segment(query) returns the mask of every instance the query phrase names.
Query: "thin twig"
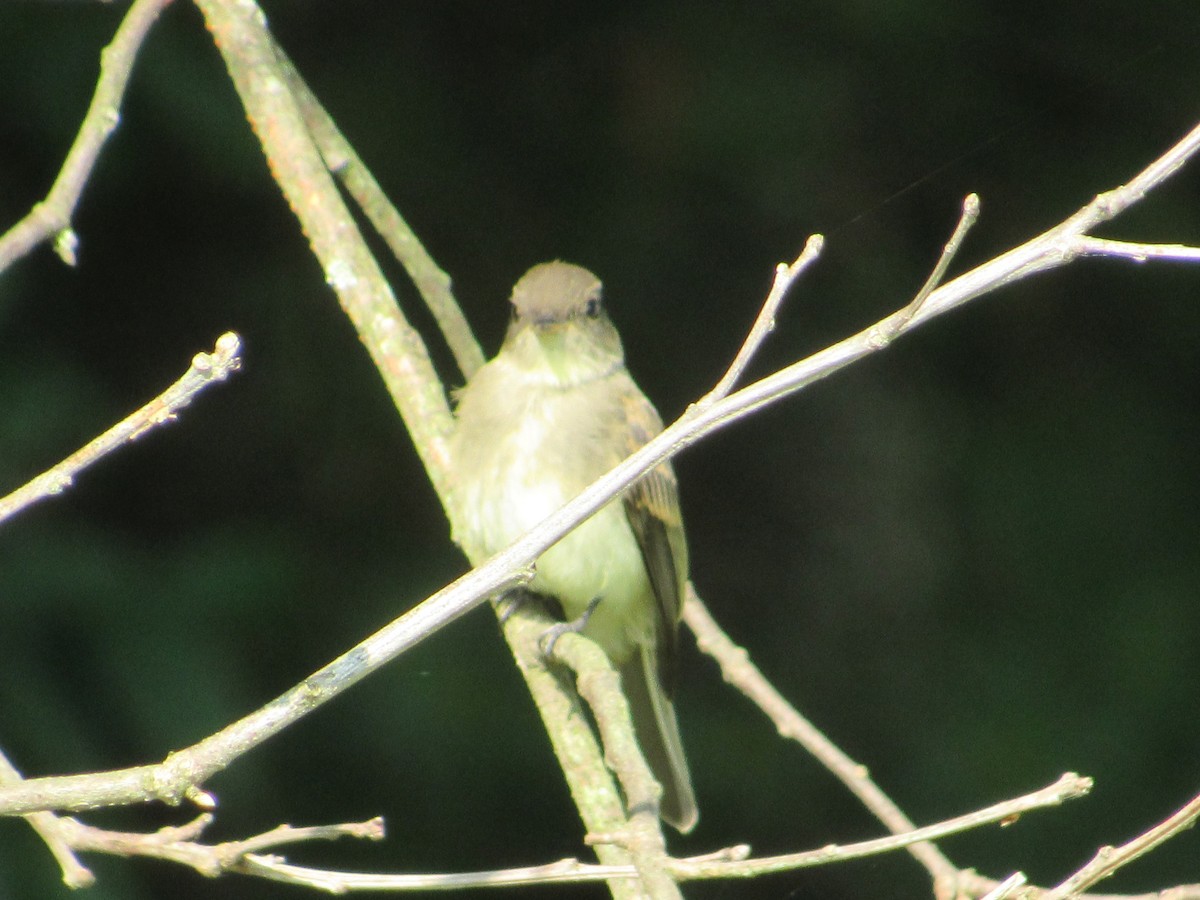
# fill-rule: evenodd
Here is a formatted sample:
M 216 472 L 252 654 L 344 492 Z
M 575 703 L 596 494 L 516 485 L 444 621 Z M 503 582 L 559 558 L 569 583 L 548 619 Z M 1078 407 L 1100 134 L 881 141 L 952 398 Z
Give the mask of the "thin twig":
M 380 841 L 384 834 L 382 820 L 309 827 L 283 825 L 249 838 L 212 845 L 200 843 L 199 838 L 214 818 L 205 813 L 185 825 L 166 827 L 151 833 L 122 832 L 92 827 L 67 817 L 59 820 L 62 837 L 76 851 L 151 858 L 184 864 L 211 878 L 224 873 L 238 873 L 338 893 L 369 891 L 455 890 L 459 889 L 608 880 L 613 885 L 642 877 L 637 867 L 624 865 L 590 865 L 571 858 L 546 865 L 464 873 L 389 874 L 344 872 L 291 865 L 279 857 L 261 855 L 263 851 L 290 844 L 347 837 Z M 833 863 L 893 851 L 915 842 L 923 842 L 999 822 L 1008 822 L 1025 813 L 1081 796 L 1090 786 L 1090 780 L 1067 773 L 1054 784 L 1033 793 L 901 835 L 785 855 L 753 858 L 744 844 L 691 858 L 664 860 L 664 865 L 679 880 L 745 877 Z M 1009 896 L 1023 878 L 1020 873 L 1001 883 L 977 878 L 974 884 L 988 888 L 988 897 Z M 1152 896 L 1182 900 L 1196 897 L 1195 888 L 1186 886 Z M 1093 900 L 1117 900 L 1087 894 Z
M 383 821 L 379 817 L 363 822 L 307 827 L 283 825 L 246 839 L 210 845 L 199 842 L 199 837 L 213 821 L 213 815 L 204 813 L 183 826 L 169 826 L 150 833 L 116 831 L 89 826 L 71 818 L 62 818 L 63 832 L 73 848 L 81 852 L 102 853 L 127 857 L 145 857 L 187 865 L 203 875 L 213 877 L 229 872 L 244 872 L 246 856 L 277 847 L 304 842 L 337 840 L 346 837 L 378 841 L 384 838 Z
M 60 866 L 64 883 L 72 889 L 88 887 L 95 883 L 95 877 L 91 870 L 82 864 L 75 854 L 68 836 L 63 833 L 63 825 L 64 819 L 50 812 L 40 811 L 23 816 L 28 823 L 42 839 Z M 4 753 L 0 750 L 0 785 L 20 782 L 22 775 L 12 764 Z
M 682 860 L 671 866 L 673 873 L 680 879 L 726 877 L 746 877 L 861 858 L 943 838 L 994 823 L 1011 821 L 1027 812 L 1051 807 L 1086 795 L 1091 789 L 1092 779 L 1067 772 L 1053 784 L 1034 792 L 928 826 L 917 828 L 905 833 L 844 845 L 831 844 L 818 850 L 735 861 L 714 861 L 697 864 Z
M 213 353 L 196 353 L 189 368 L 180 379 L 148 403 L 59 463 L 0 500 L 0 523 L 35 502 L 61 493 L 70 486 L 81 471 L 117 448 L 138 439 L 151 430 L 175 419 L 178 413 L 205 389 L 226 379 L 240 368 L 240 338 L 231 331 L 218 338 Z
M 700 649 L 717 660 L 725 680 L 745 694 L 769 716 L 782 737 L 795 739 L 841 780 L 895 835 L 916 831 L 916 827 L 872 781 L 866 768 L 850 759 L 786 701 L 751 663 L 745 649 L 735 646 L 714 621 L 689 584 L 689 595 L 683 618 L 696 635 Z M 1200 813 L 1199 796 L 1167 820 L 1120 848 L 1104 848 L 1090 864 L 1054 891 L 1036 893 L 1038 900 L 1060 900 L 1085 889 L 1179 832 L 1193 826 Z M 966 896 L 976 892 L 994 900 L 1015 895 L 1016 889 L 1024 885 L 1024 874 L 1017 873 L 1000 883 L 961 871 L 931 843 L 919 842 L 908 846 L 909 851 L 930 871 L 938 897 Z M 1192 898 L 1200 892 L 1187 886 L 1155 897 Z M 1073 790 L 1085 792 L 1091 787 L 1090 780 L 1064 775 Z M 1119 900 L 1088 894 L 1090 900 Z
M 253 0 L 195 0 L 223 58 L 275 180 L 290 205 L 341 306 L 368 351 L 404 423 L 439 497 L 447 496 L 451 468 L 445 442 L 454 424 L 449 405 L 424 343 L 403 314 L 390 287 L 344 201 L 310 133 L 266 25 L 266 16 Z
M 981 897 L 980 900 L 1005 900 L 1013 895 L 1016 890 L 1024 886 L 1027 881 L 1026 876 L 1021 872 L 1017 872 L 1001 882 L 994 888 Z
M 666 870 L 668 856 L 658 813 L 661 789 L 650 770 L 636 739 L 627 700 L 621 686 L 620 677 L 605 653 L 593 642 L 579 634 L 563 634 L 554 645 L 554 659 L 567 665 L 576 675 L 577 690 L 592 711 L 600 734 L 606 762 L 619 779 L 629 812 L 627 825 L 619 835 L 607 834 L 604 843 L 617 843 L 629 852 L 643 888 L 650 898 L 677 898 L 681 896 L 674 880 Z M 600 845 L 593 835 L 589 843 Z
M 581 819 L 589 833 L 625 830 L 628 826 L 628 819 L 611 771 L 605 763 L 605 754 L 585 716 L 580 715 L 579 698 L 549 666 L 541 649 L 541 640 L 554 622 L 540 603 L 513 601 L 500 615 L 505 639 L 539 713 Z M 604 866 L 620 866 L 632 869 L 633 853 L 615 842 L 595 846 L 596 854 Z M 634 881 L 623 878 L 610 881 L 607 887 L 615 900 L 642 900 L 644 893 Z M 606 658 L 601 664 L 612 669 Z
M 1200 900 L 1200 884 L 1185 884 L 1147 893 L 1125 894 L 1112 894 L 1087 892 L 1072 895 L 1073 900 Z M 1004 882 L 981 875 L 971 869 L 960 872 L 958 880 L 959 898 L 969 898 L 976 897 L 982 900 Z M 1041 900 L 1047 889 L 1027 884 L 1009 895 L 1018 900 Z
M 465 380 L 470 378 L 484 363 L 484 355 L 466 319 L 451 292 L 451 279 L 436 263 L 378 184 L 369 170 L 339 130 L 333 120 L 301 77 L 281 47 L 272 39 L 274 51 L 306 124 L 329 170 L 344 186 L 403 266 L 433 316 Z
M 919 310 L 929 296 L 942 282 L 950 264 L 960 248 L 968 233 L 978 220 L 980 212 L 980 201 L 977 194 L 971 193 L 965 199 L 960 217 L 950 239 L 944 247 L 937 263 L 924 284 L 896 320 L 896 330 L 898 333 Z
M 824 238 L 820 235 L 811 235 L 797 259 L 790 264 L 781 263 L 777 265 L 772 286 L 747 336 L 726 373 L 712 390 L 696 405 L 707 406 L 727 396 L 740 379 L 755 354 L 767 336 L 773 331 L 778 310 L 796 280 L 819 256 L 824 245 Z
M 915 842 L 923 842 L 1002 822 L 1027 812 L 1052 806 L 1084 794 L 1091 780 L 1068 774 L 1042 790 L 904 834 L 843 845 L 830 845 L 810 851 L 768 857 L 750 858 L 744 844 L 696 857 L 665 860 L 668 871 L 680 881 L 739 878 L 819 866 L 895 851 Z M 642 877 L 634 866 L 588 865 L 571 858 L 545 865 L 476 872 L 407 874 L 352 873 L 291 865 L 282 860 L 250 856 L 240 861 L 235 871 L 335 893 L 370 891 L 460 890 L 474 888 L 597 881 L 602 879 L 614 884 Z
M 100 58 L 100 74 L 91 103 L 61 170 L 45 199 L 35 205 L 28 214 L 0 238 L 0 273 L 34 247 L 53 236 L 55 250 L 66 264 L 75 265 L 78 238 L 70 225 L 83 190 L 105 143 L 119 123 L 121 103 L 136 56 L 150 28 L 171 0 L 135 0 L 111 42 L 102 52 Z
M 1091 861 L 1056 887 L 1041 895 L 1040 900 L 1060 900 L 1077 895 L 1171 838 L 1192 827 L 1200 816 L 1200 797 L 1199 795 L 1166 819 L 1130 841 L 1118 847 L 1107 846 L 1100 849 Z
M 628 884 L 637 876 L 637 871 L 632 865 L 598 865 L 584 863 L 576 859 L 564 859 L 551 864 L 475 872 L 402 874 L 344 872 L 293 865 L 277 858 L 252 855 L 246 858 L 242 872 L 270 880 L 340 895 L 353 892 L 451 891 L 484 888 L 606 881 L 611 885 Z
M 1145 262 L 1151 260 L 1200 261 L 1200 248 L 1177 244 L 1151 244 L 1120 241 L 1089 236 L 1081 236 L 1078 241 L 1080 253 L 1087 255 L 1104 256 L 1127 259 L 1134 262 Z
M 872 780 L 866 767 L 854 761 L 801 714 L 776 690 L 751 661 L 746 650 L 737 646 L 719 626 L 690 585 L 682 617 L 696 637 L 700 650 L 716 660 L 726 681 L 757 705 L 770 719 L 781 736 L 795 740 L 846 786 L 880 822 L 894 834 L 910 833 L 917 827 Z M 915 843 L 908 850 L 930 873 L 938 897 L 953 897 L 958 868 L 932 843 Z

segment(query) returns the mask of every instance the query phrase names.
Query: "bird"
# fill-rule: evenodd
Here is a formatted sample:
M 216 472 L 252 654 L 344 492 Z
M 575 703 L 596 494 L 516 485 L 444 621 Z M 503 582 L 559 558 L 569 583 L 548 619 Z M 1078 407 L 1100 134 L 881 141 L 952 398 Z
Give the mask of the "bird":
M 584 267 L 558 260 L 534 265 L 516 283 L 511 292 L 512 318 L 499 353 L 470 377 L 456 395 L 456 424 L 449 443 L 452 468 L 450 501 L 455 539 L 473 565 L 484 561 L 544 519 L 662 430 L 662 419 L 628 372 L 619 335 L 603 307 L 601 281 Z M 679 658 L 679 622 L 688 574 L 688 554 L 674 470 L 666 461 L 539 556 L 527 589 L 557 601 L 566 617 L 605 651 L 619 672 L 639 744 L 662 789 L 660 817 L 684 834 L 696 826 L 698 810 L 673 704 Z

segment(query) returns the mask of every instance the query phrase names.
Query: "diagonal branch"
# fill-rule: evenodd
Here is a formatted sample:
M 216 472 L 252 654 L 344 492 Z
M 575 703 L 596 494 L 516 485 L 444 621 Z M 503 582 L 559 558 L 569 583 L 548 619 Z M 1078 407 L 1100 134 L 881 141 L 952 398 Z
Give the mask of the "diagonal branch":
M 581 818 L 590 832 L 616 832 L 628 827 L 626 812 L 614 784 L 613 775 L 605 764 L 605 754 L 585 716 L 579 715 L 579 699 L 550 667 L 540 649 L 540 640 L 553 622 L 538 603 L 528 602 L 506 609 L 500 616 L 505 639 L 546 728 L 552 747 Z M 629 868 L 634 865 L 634 852 L 614 843 L 598 845 L 595 852 L 603 865 Z M 637 883 L 626 878 L 609 880 L 608 888 L 616 900 L 630 900 L 646 896 Z
M 453 424 L 448 402 L 423 342 L 403 314 L 390 287 L 349 212 L 307 127 L 297 99 L 290 89 L 261 12 L 254 3 L 225 0 L 196 0 L 225 63 L 262 148 L 273 176 L 298 219 L 329 284 L 370 355 L 385 384 L 439 496 L 446 496 L 450 466 L 444 442 Z
M 684 620 L 695 635 L 701 651 L 713 657 L 719 664 L 724 680 L 756 704 L 771 720 L 780 735 L 796 741 L 843 783 L 883 825 L 894 834 L 910 833 L 917 827 L 872 780 L 866 768 L 849 757 L 810 722 L 776 690 L 751 661 L 747 652 L 736 645 L 720 627 L 690 586 L 684 609 Z M 937 897 L 953 897 L 958 868 L 931 843 L 920 842 L 909 845 L 908 850 L 926 869 L 932 877 Z
M 271 41 L 282 72 L 295 98 L 306 125 L 328 168 L 342 184 L 401 263 L 432 314 L 465 379 L 469 379 L 485 362 L 483 353 L 451 291 L 450 278 L 435 262 L 384 192 L 278 44 Z
M 48 811 L 39 811 L 24 815 L 25 819 L 47 846 L 58 863 L 62 873 L 64 883 L 72 889 L 91 886 L 95 881 L 95 877 L 91 871 L 79 861 L 72 846 L 69 836 L 64 833 L 64 819 Z M 19 782 L 22 777 L 20 773 L 4 754 L 0 751 L 0 785 Z
M 188 369 L 174 384 L 136 411 L 51 468 L 0 500 L 0 523 L 37 501 L 60 494 L 71 485 L 78 474 L 101 458 L 128 443 L 135 441 L 154 428 L 170 422 L 204 390 L 225 380 L 240 368 L 240 338 L 231 331 L 218 338 L 213 353 L 199 353 L 194 356 Z
M 1200 816 L 1200 796 L 1194 798 L 1166 819 L 1135 838 L 1118 847 L 1107 846 L 1100 849 L 1090 862 L 1056 887 L 1042 895 L 1041 900 L 1063 900 L 1077 895 L 1182 832 L 1192 827 Z
M 136 56 L 150 28 L 171 0 L 135 0 L 112 41 L 101 53 L 100 75 L 89 109 L 61 170 L 46 198 L 34 206 L 28 214 L 0 238 L 0 273 L 47 238 L 55 235 L 55 250 L 67 265 L 75 265 L 78 239 L 71 227 L 71 222 L 83 190 L 104 145 L 120 120 L 120 106 Z

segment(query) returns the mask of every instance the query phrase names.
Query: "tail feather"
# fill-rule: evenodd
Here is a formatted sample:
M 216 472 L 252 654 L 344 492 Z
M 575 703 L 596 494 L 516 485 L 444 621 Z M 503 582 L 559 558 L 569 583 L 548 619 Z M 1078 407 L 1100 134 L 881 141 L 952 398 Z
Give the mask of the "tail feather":
M 660 810 L 661 818 L 683 833 L 691 831 L 698 819 L 698 810 L 673 706 L 659 679 L 659 669 L 653 648 L 645 646 L 640 653 L 635 653 L 620 669 L 623 686 L 630 707 L 633 724 L 641 749 L 652 772 L 663 788 Z

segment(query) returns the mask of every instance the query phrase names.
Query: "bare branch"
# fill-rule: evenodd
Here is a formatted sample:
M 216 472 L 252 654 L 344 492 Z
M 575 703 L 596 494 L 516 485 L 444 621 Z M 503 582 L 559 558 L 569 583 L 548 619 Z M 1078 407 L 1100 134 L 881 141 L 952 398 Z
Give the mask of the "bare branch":
M 825 242 L 822 235 L 811 235 L 799 257 L 790 265 L 781 263 L 776 268 L 772 287 L 746 338 L 726 373 L 710 393 L 700 400 L 698 405 L 706 406 L 727 396 L 739 380 L 755 354 L 767 336 L 774 330 L 776 316 L 781 305 L 796 280 L 819 256 Z
M 1060 900 L 1077 895 L 1171 838 L 1192 827 L 1200 815 L 1200 795 L 1165 820 L 1120 847 L 1109 846 L 1101 848 L 1090 862 L 1059 885 L 1043 894 L 1041 900 Z
M 250 851 L 255 844 L 282 843 L 273 836 L 314 832 L 308 839 L 341 836 L 332 830 L 356 826 L 331 826 L 326 829 L 291 829 L 285 826 L 257 838 L 211 847 L 166 839 L 173 837 L 166 829 L 160 842 L 157 835 L 128 835 L 130 845 L 141 854 L 188 863 L 205 874 L 233 871 L 340 894 L 363 891 L 458 890 L 472 888 L 596 881 L 630 885 L 644 874 L 633 866 L 589 865 L 570 858 L 546 865 L 464 873 L 389 874 L 344 872 L 291 865 L 276 857 L 262 857 Z M 751 858 L 744 844 L 693 858 L 664 860 L 667 870 L 678 880 L 705 880 L 741 877 L 806 868 L 893 851 L 916 842 L 923 842 L 999 822 L 1004 823 L 1026 812 L 1058 804 L 1086 793 L 1091 781 L 1068 773 L 1051 785 L 1033 793 L 901 835 L 771 857 Z M 102 845 L 123 846 L 125 835 L 98 841 Z M 214 870 L 205 869 L 203 860 L 218 867 Z
M 1057 805 L 1086 795 L 1092 787 L 1092 779 L 1067 772 L 1055 783 L 1035 792 L 932 825 L 914 829 L 906 833 L 845 845 L 832 845 L 814 851 L 734 861 L 714 861 L 697 864 L 681 860 L 671 868 L 679 878 L 745 877 L 865 857 L 906 847 L 916 843 L 932 841 L 989 824 L 1011 822 L 1024 813 Z
M 599 865 L 583 863 L 576 859 L 565 859 L 545 865 L 462 873 L 390 874 L 343 872 L 292 865 L 280 859 L 251 856 L 246 859 L 245 873 L 281 882 L 337 894 L 356 892 L 450 891 L 483 888 L 605 881 L 612 885 L 623 884 L 631 887 L 638 871 L 629 865 Z
M 1160 259 L 1191 262 L 1200 261 L 1200 248 L 1177 244 L 1134 243 L 1086 236 L 1082 236 L 1079 240 L 1080 254 L 1093 255 L 1127 259 L 1134 262 L 1143 262 Z
M 211 845 L 200 843 L 198 838 L 213 821 L 213 816 L 206 812 L 183 826 L 168 826 L 151 833 L 113 831 L 86 825 L 68 817 L 61 820 L 64 834 L 74 850 L 130 857 L 146 857 L 185 865 L 208 877 L 214 877 L 229 872 L 246 872 L 246 857 L 283 845 L 348 837 L 378 841 L 384 838 L 383 822 L 378 817 L 364 822 L 308 827 L 280 826 L 250 838 Z
M 306 124 L 328 168 L 345 187 L 403 266 L 432 314 L 465 379 L 469 379 L 484 363 L 484 355 L 451 291 L 450 278 L 436 263 L 380 187 L 370 172 L 296 70 L 282 48 L 272 40 L 274 50 Z
M 401 311 L 392 291 L 341 196 L 310 133 L 266 25 L 266 17 L 255 3 L 230 0 L 196 0 L 225 63 L 276 181 L 297 218 L 341 306 L 358 333 L 381 376 L 439 496 L 446 496 L 450 465 L 444 442 L 454 424 L 448 402 L 423 342 Z
M 689 584 L 688 596 L 684 608 L 683 619 L 696 636 L 700 650 L 714 658 L 720 666 L 723 678 L 758 706 L 771 720 L 780 735 L 796 741 L 841 781 L 892 834 L 910 833 L 917 827 L 871 779 L 867 767 L 854 761 L 805 718 L 776 690 L 751 661 L 746 650 L 737 646 L 718 625 Z M 931 843 L 916 843 L 909 846 L 909 851 L 931 875 L 937 897 L 954 897 L 958 868 Z
M 582 635 L 569 633 L 561 635 L 554 645 L 554 657 L 575 671 L 577 690 L 592 710 L 600 733 L 605 759 L 620 781 L 629 812 L 628 825 L 622 833 L 606 835 L 603 843 L 615 843 L 629 851 L 643 887 L 649 896 L 655 898 L 680 897 L 678 887 L 665 868 L 668 858 L 658 813 L 661 790 L 646 762 L 635 736 L 628 704 L 621 687 L 620 677 L 605 653 L 599 646 Z M 592 835 L 591 845 L 602 844 Z
M 579 699 L 549 667 L 540 648 L 540 640 L 554 622 L 539 603 L 531 602 L 518 603 L 507 597 L 501 617 L 504 636 L 544 724 L 575 804 L 589 833 L 627 830 L 627 816 L 614 782 L 612 771 L 605 765 L 605 754 L 585 716 L 579 715 Z M 633 854 L 623 846 L 613 842 L 598 845 L 595 850 L 601 862 L 607 866 L 621 866 L 632 872 Z M 609 881 L 609 890 L 617 900 L 629 900 L 644 896 L 636 882 L 623 878 Z M 599 665 L 612 669 L 606 658 Z
M 1014 891 L 1026 884 L 1026 878 L 1023 872 L 1017 872 L 1000 883 L 996 887 L 979 899 L 982 900 L 1004 900 L 1009 897 L 1013 896 Z
M 35 205 L 28 214 L 0 238 L 0 273 L 34 247 L 54 235 L 54 250 L 67 265 L 75 265 L 78 237 L 71 228 L 71 222 L 83 190 L 103 146 L 118 124 L 120 117 L 120 106 L 136 55 L 152 25 L 171 0 L 135 0 L 112 41 L 101 53 L 100 74 L 92 100 L 75 140 L 51 189 L 44 200 Z
M 68 836 L 63 833 L 63 819 L 51 812 L 41 811 L 24 815 L 25 819 L 46 844 L 60 866 L 64 883 L 72 889 L 90 886 L 95 883 L 95 877 L 91 871 L 79 861 L 73 850 Z M 21 781 L 21 775 L 4 754 L 0 751 L 0 785 L 14 783 Z
M 35 502 L 61 493 L 69 487 L 80 472 L 104 456 L 127 443 L 134 441 L 153 429 L 170 422 L 204 390 L 223 381 L 240 368 L 240 338 L 231 331 L 218 338 L 213 353 L 196 353 L 189 368 L 180 379 L 151 401 L 68 457 L 7 496 L 0 499 L 0 523 Z
M 1186 884 L 1148 893 L 1122 894 L 1080 893 L 1072 896 L 1082 900 L 1200 900 L 1200 884 Z M 977 897 L 984 900 L 1004 884 L 1025 878 L 1024 874 L 1019 872 L 1002 881 L 986 877 L 969 868 L 959 873 L 957 885 L 959 893 L 955 896 L 959 898 Z M 1045 893 L 1046 889 L 1024 883 L 1024 888 L 1009 892 L 1008 896 L 1022 900 L 1041 900 Z
M 963 208 L 960 218 L 933 271 L 910 303 L 902 310 L 902 314 L 896 321 L 896 331 L 901 330 L 913 317 L 936 287 L 941 284 L 950 264 L 960 248 L 970 230 L 978 220 L 980 212 L 980 201 L 978 195 L 971 193 L 964 199 Z

